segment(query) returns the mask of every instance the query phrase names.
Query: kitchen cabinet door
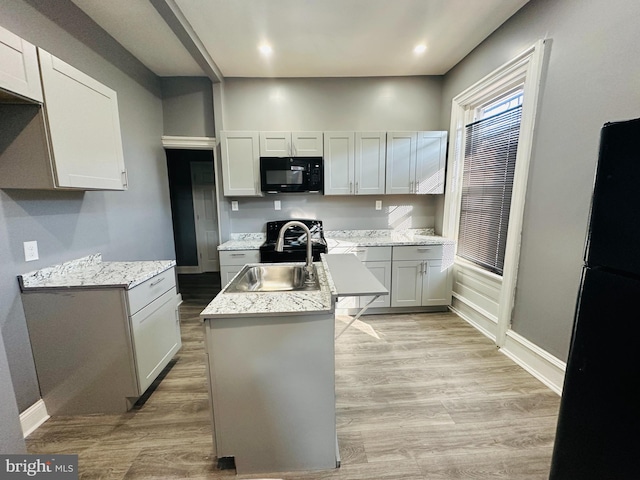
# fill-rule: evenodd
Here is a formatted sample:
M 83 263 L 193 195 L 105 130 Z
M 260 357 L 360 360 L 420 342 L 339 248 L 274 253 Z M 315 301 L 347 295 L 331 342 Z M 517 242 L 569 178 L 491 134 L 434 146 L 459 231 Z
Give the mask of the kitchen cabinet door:
M 349 195 L 354 193 L 354 173 L 355 151 L 354 147 L 355 137 L 354 132 L 324 132 L 324 195 Z
M 14 101 L 15 96 L 6 94 L 3 90 L 37 102 L 42 103 L 43 97 L 37 56 L 36 47 L 4 28 L 0 27 L 0 102 L 6 99 Z
M 358 195 L 376 195 L 385 193 L 385 157 L 386 136 L 385 132 L 356 132 L 355 137 L 355 149 L 354 176 L 355 180 L 354 193 Z
M 43 50 L 38 49 L 45 102 L 45 109 L 50 137 L 57 186 L 61 188 L 112 190 L 123 190 L 127 188 L 116 92 Z
M 168 291 L 135 314 L 131 316 L 131 326 L 133 334 L 133 343 L 136 360 L 136 368 L 140 392 L 144 392 L 156 378 L 181 347 L 180 323 L 179 318 L 176 291 L 173 289 Z
M 444 179 L 446 155 L 446 146 L 447 132 L 443 131 L 423 131 L 418 133 L 416 158 L 415 193 L 420 194 L 440 194 L 444 193 Z
M 260 132 L 260 157 L 285 157 L 289 156 L 298 157 L 306 157 L 323 156 L 323 132 L 311 131 L 309 132 Z
M 417 132 L 388 132 L 386 144 L 386 186 L 385 190 L 387 194 L 405 194 L 414 193 L 416 179 L 415 174 L 416 168 Z
M 390 295 L 391 297 L 391 261 L 376 261 L 372 262 L 362 262 L 365 266 L 389 291 L 389 295 L 380 296 L 371 304 L 369 308 L 382 307 L 389 307 L 391 304 Z M 373 297 L 369 296 L 367 297 L 358 297 L 359 301 L 359 307 L 363 308 L 370 302 Z
M 261 196 L 259 165 L 259 137 L 258 132 L 242 131 L 222 131 L 221 136 L 221 152 L 222 162 L 223 192 L 225 196 Z
M 433 306 L 450 305 L 451 301 L 451 287 L 450 282 L 451 276 L 448 269 L 443 269 L 441 260 L 430 260 L 424 262 L 423 273 L 424 271 L 422 298 L 422 306 Z
M 286 157 L 292 155 L 291 132 L 276 132 L 259 132 L 260 144 L 260 157 Z
M 292 155 L 296 157 L 322 157 L 324 152 L 323 143 L 323 132 L 313 131 L 308 132 L 291 132 L 291 138 L 292 148 L 293 150 Z
M 422 273 L 423 261 L 401 260 L 403 261 L 393 261 L 392 266 L 392 280 L 391 307 L 413 307 L 422 305 Z

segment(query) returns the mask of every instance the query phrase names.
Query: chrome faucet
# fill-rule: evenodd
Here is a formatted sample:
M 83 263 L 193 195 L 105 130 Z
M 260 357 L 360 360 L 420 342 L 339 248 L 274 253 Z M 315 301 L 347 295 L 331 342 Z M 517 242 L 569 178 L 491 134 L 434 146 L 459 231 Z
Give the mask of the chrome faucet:
M 290 221 L 283 225 L 279 232 L 275 248 L 276 252 L 282 252 L 284 247 L 284 234 L 289 227 L 296 226 L 302 227 L 307 237 L 306 254 L 306 262 L 305 266 L 306 276 L 305 283 L 309 284 L 314 282 L 314 274 L 312 252 L 312 246 L 311 233 L 308 227 L 303 222 L 295 221 Z

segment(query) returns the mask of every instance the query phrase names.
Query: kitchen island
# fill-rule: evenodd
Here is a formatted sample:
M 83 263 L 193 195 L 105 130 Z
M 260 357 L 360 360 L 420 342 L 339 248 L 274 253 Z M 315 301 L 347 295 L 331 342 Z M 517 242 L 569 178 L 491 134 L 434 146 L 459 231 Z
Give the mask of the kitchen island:
M 335 300 L 339 293 L 336 283 L 345 283 L 344 279 L 334 279 L 329 264 L 332 256 L 322 255 L 321 261 L 314 264 L 318 280 L 318 290 L 294 291 L 230 293 L 235 280 L 224 288 L 200 315 L 204 323 L 208 371 L 214 431 L 214 454 L 220 459 L 233 458 L 237 474 L 264 472 L 333 469 L 340 463 L 336 432 L 335 405 L 334 312 Z M 386 294 L 386 290 L 352 255 L 347 260 L 354 262 L 348 269 L 350 277 L 358 283 L 372 286 L 367 290 L 359 290 L 355 293 Z M 333 267 L 341 275 L 345 275 L 342 269 Z

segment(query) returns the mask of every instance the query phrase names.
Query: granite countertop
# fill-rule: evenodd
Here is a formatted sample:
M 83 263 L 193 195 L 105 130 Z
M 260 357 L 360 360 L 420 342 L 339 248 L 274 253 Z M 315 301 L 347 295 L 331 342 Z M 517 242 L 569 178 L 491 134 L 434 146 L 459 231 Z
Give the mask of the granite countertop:
M 230 235 L 230 240 L 220 245 L 216 248 L 220 251 L 247 250 L 258 250 L 261 245 L 265 242 L 266 236 L 264 233 L 241 233 L 233 234 Z
M 325 236 L 329 249 L 337 247 L 354 246 L 389 246 L 420 245 L 453 244 L 453 240 L 440 236 L 436 236 L 432 228 L 426 229 L 388 230 L 358 230 L 326 231 Z
M 391 246 L 414 245 L 453 244 L 453 241 L 444 237 L 435 235 L 433 227 L 424 229 L 390 230 L 351 230 L 325 231 L 324 235 L 329 248 L 341 246 Z M 264 233 L 241 233 L 239 234 L 231 234 L 231 239 L 218 246 L 218 250 L 257 250 L 266 238 Z
M 303 313 L 315 313 L 332 312 L 334 308 L 334 301 L 337 293 L 324 259 L 320 262 L 313 263 L 315 264 L 321 290 L 313 291 L 226 293 L 226 287 L 214 298 L 200 314 L 201 320 L 228 317 L 279 316 L 286 315 L 293 315 Z M 277 265 L 287 265 L 287 263 L 281 263 Z M 265 265 L 263 264 L 250 264 L 254 265 Z
M 175 260 L 118 262 L 103 262 L 100 253 L 85 257 L 17 276 L 19 281 L 22 291 L 57 288 L 87 288 L 118 287 L 130 289 L 176 265 Z

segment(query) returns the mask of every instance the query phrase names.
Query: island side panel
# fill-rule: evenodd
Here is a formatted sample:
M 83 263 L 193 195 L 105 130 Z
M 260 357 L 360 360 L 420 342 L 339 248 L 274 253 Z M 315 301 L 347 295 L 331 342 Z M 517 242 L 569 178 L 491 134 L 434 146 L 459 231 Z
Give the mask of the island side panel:
M 331 469 L 336 467 L 334 320 L 332 313 L 305 315 L 241 318 L 235 317 L 206 320 L 207 344 L 209 348 L 210 371 L 217 451 L 218 457 L 234 456 L 238 473 Z
M 122 413 L 127 411 L 139 395 L 126 306 L 124 288 L 108 288 L 104 289 L 78 289 L 24 292 L 22 297 L 41 393 L 49 415 L 69 415 L 99 413 Z

